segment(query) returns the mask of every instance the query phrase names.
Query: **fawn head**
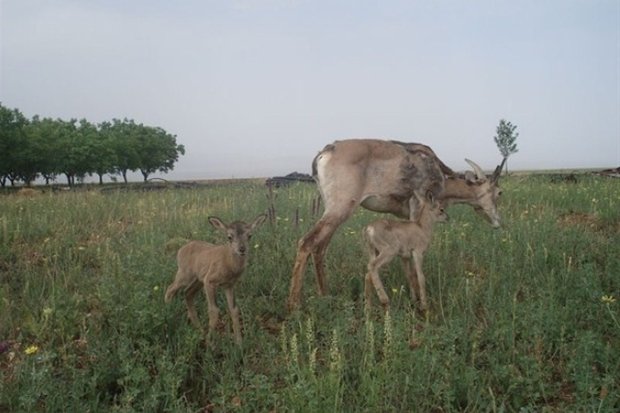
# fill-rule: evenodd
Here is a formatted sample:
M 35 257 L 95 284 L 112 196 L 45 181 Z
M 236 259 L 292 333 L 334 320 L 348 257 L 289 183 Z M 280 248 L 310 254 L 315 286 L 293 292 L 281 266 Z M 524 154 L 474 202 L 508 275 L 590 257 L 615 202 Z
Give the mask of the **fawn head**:
M 209 217 L 208 220 L 214 227 L 221 230 L 226 233 L 229 245 L 232 250 L 233 254 L 243 257 L 246 255 L 249 249 L 249 242 L 253 230 L 258 226 L 263 223 L 266 218 L 266 214 L 262 214 L 256 217 L 252 223 L 248 224 L 242 221 L 237 221 L 227 224 L 217 217 L 213 216 Z

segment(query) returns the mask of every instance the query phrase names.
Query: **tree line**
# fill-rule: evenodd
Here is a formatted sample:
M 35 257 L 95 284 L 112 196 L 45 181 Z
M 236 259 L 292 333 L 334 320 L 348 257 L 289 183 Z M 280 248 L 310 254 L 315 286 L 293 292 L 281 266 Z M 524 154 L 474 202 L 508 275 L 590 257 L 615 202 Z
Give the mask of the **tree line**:
M 185 153 L 184 145 L 177 144 L 175 136 L 158 127 L 144 125 L 128 119 L 107 121 L 95 124 L 85 119 L 73 119 L 69 120 L 42 118 L 36 115 L 31 119 L 26 118 L 18 109 L 7 108 L 0 103 L 0 184 L 3 188 L 9 181 L 12 186 L 19 182 L 29 185 L 40 176 L 48 184 L 54 181 L 60 175 L 64 175 L 70 187 L 77 181 L 87 176 L 97 175 L 101 185 L 105 174 L 113 176 L 120 175 L 126 184 L 128 171 L 140 171 L 145 181 L 156 171 L 165 173 L 172 170 L 179 156 Z

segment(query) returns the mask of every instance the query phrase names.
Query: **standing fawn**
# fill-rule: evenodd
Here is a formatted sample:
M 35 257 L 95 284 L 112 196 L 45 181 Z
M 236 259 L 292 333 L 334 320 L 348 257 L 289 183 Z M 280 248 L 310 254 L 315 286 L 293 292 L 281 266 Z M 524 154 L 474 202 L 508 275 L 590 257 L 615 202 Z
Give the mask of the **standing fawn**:
M 166 290 L 165 301 L 169 302 L 175 295 L 180 288 L 185 290 L 185 301 L 189 318 L 195 327 L 202 329 L 196 313 L 193 301 L 196 294 L 202 287 L 206 295 L 208 305 L 209 327 L 209 334 L 216 328 L 219 318 L 219 312 L 216 302 L 215 292 L 217 287 L 224 287 L 228 308 L 232 321 L 233 330 L 236 343 L 241 345 L 241 329 L 239 317 L 239 310 L 235 303 L 233 292 L 234 285 L 243 272 L 247 264 L 249 250 L 248 245 L 252 231 L 265 220 L 266 215 L 260 215 L 250 224 L 240 221 L 236 221 L 228 225 L 216 217 L 209 217 L 208 221 L 216 228 L 226 232 L 228 239 L 228 243 L 224 245 L 216 245 L 202 241 L 191 241 L 179 249 L 177 256 L 178 271 L 173 282 Z
M 420 304 L 420 309 L 425 312 L 428 308 L 425 284 L 425 277 L 422 270 L 423 256 L 430 244 L 431 240 L 433 224 L 437 222 L 444 222 L 449 219 L 443 208 L 431 200 L 420 200 L 421 207 L 417 221 L 402 221 L 382 219 L 373 222 L 365 228 L 364 235 L 370 257 L 368 265 L 368 272 L 365 278 L 365 296 L 367 309 L 371 306 L 372 294 L 371 289 L 373 285 L 381 303 L 386 310 L 389 305 L 389 300 L 379 276 L 380 268 L 391 261 L 397 254 L 402 259 L 409 284 L 412 301 L 417 301 L 416 292 L 419 288 Z M 411 265 L 412 255 L 415 267 Z

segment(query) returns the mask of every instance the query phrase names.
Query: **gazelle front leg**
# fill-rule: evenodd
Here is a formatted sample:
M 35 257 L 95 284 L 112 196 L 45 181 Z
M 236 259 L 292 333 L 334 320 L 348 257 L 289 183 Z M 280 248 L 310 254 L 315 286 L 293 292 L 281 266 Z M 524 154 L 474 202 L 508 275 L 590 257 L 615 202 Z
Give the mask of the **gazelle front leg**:
M 417 274 L 416 270 L 412 264 L 412 258 L 409 254 L 409 256 L 403 256 L 401 257 L 403 264 L 404 271 L 406 275 L 409 285 L 410 294 L 412 303 L 416 303 L 419 292 L 419 286 Z
M 382 252 L 370 261 L 368 265 L 368 272 L 366 276 L 366 285 L 369 285 L 369 279 L 374 286 L 379 299 L 384 309 L 387 310 L 389 307 L 390 301 L 388 296 L 385 290 L 380 278 L 379 273 L 380 268 L 386 263 L 390 261 L 393 255 L 388 254 Z
M 208 316 L 209 318 L 208 323 L 209 327 L 207 337 L 207 342 L 212 333 L 216 329 L 219 319 L 219 312 L 216 301 L 215 286 L 208 281 L 205 276 L 204 289 L 207 300 L 208 310 Z
M 413 257 L 415 266 L 415 270 L 417 273 L 417 278 L 419 283 L 420 295 L 420 309 L 424 312 L 428 311 L 428 306 L 426 293 L 425 282 L 425 276 L 422 270 L 423 258 L 423 252 L 417 251 L 413 251 Z
M 231 317 L 235 341 L 237 345 L 241 345 L 242 343 L 241 327 L 240 322 L 240 311 L 236 304 L 234 298 L 233 289 L 234 288 L 230 287 L 225 289 L 225 294 L 229 311 Z

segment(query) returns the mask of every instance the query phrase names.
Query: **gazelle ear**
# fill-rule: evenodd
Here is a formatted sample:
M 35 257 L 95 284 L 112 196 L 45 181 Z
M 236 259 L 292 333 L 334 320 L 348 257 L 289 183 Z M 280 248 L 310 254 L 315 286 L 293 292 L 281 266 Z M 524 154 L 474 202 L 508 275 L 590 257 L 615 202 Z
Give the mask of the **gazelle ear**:
M 227 230 L 227 226 L 222 220 L 217 217 L 213 216 L 209 216 L 211 217 L 208 217 L 208 222 L 216 228 L 222 230 Z
M 430 190 L 426 192 L 426 198 L 430 203 L 431 205 L 434 204 L 435 200 L 435 197 L 432 191 Z
M 464 175 L 465 175 L 465 180 L 472 183 L 476 182 L 477 180 L 475 173 L 471 171 L 466 171 Z
M 255 228 L 263 223 L 267 217 L 267 215 L 266 214 L 262 214 L 258 216 L 254 219 L 254 220 L 250 226 L 253 231 Z

